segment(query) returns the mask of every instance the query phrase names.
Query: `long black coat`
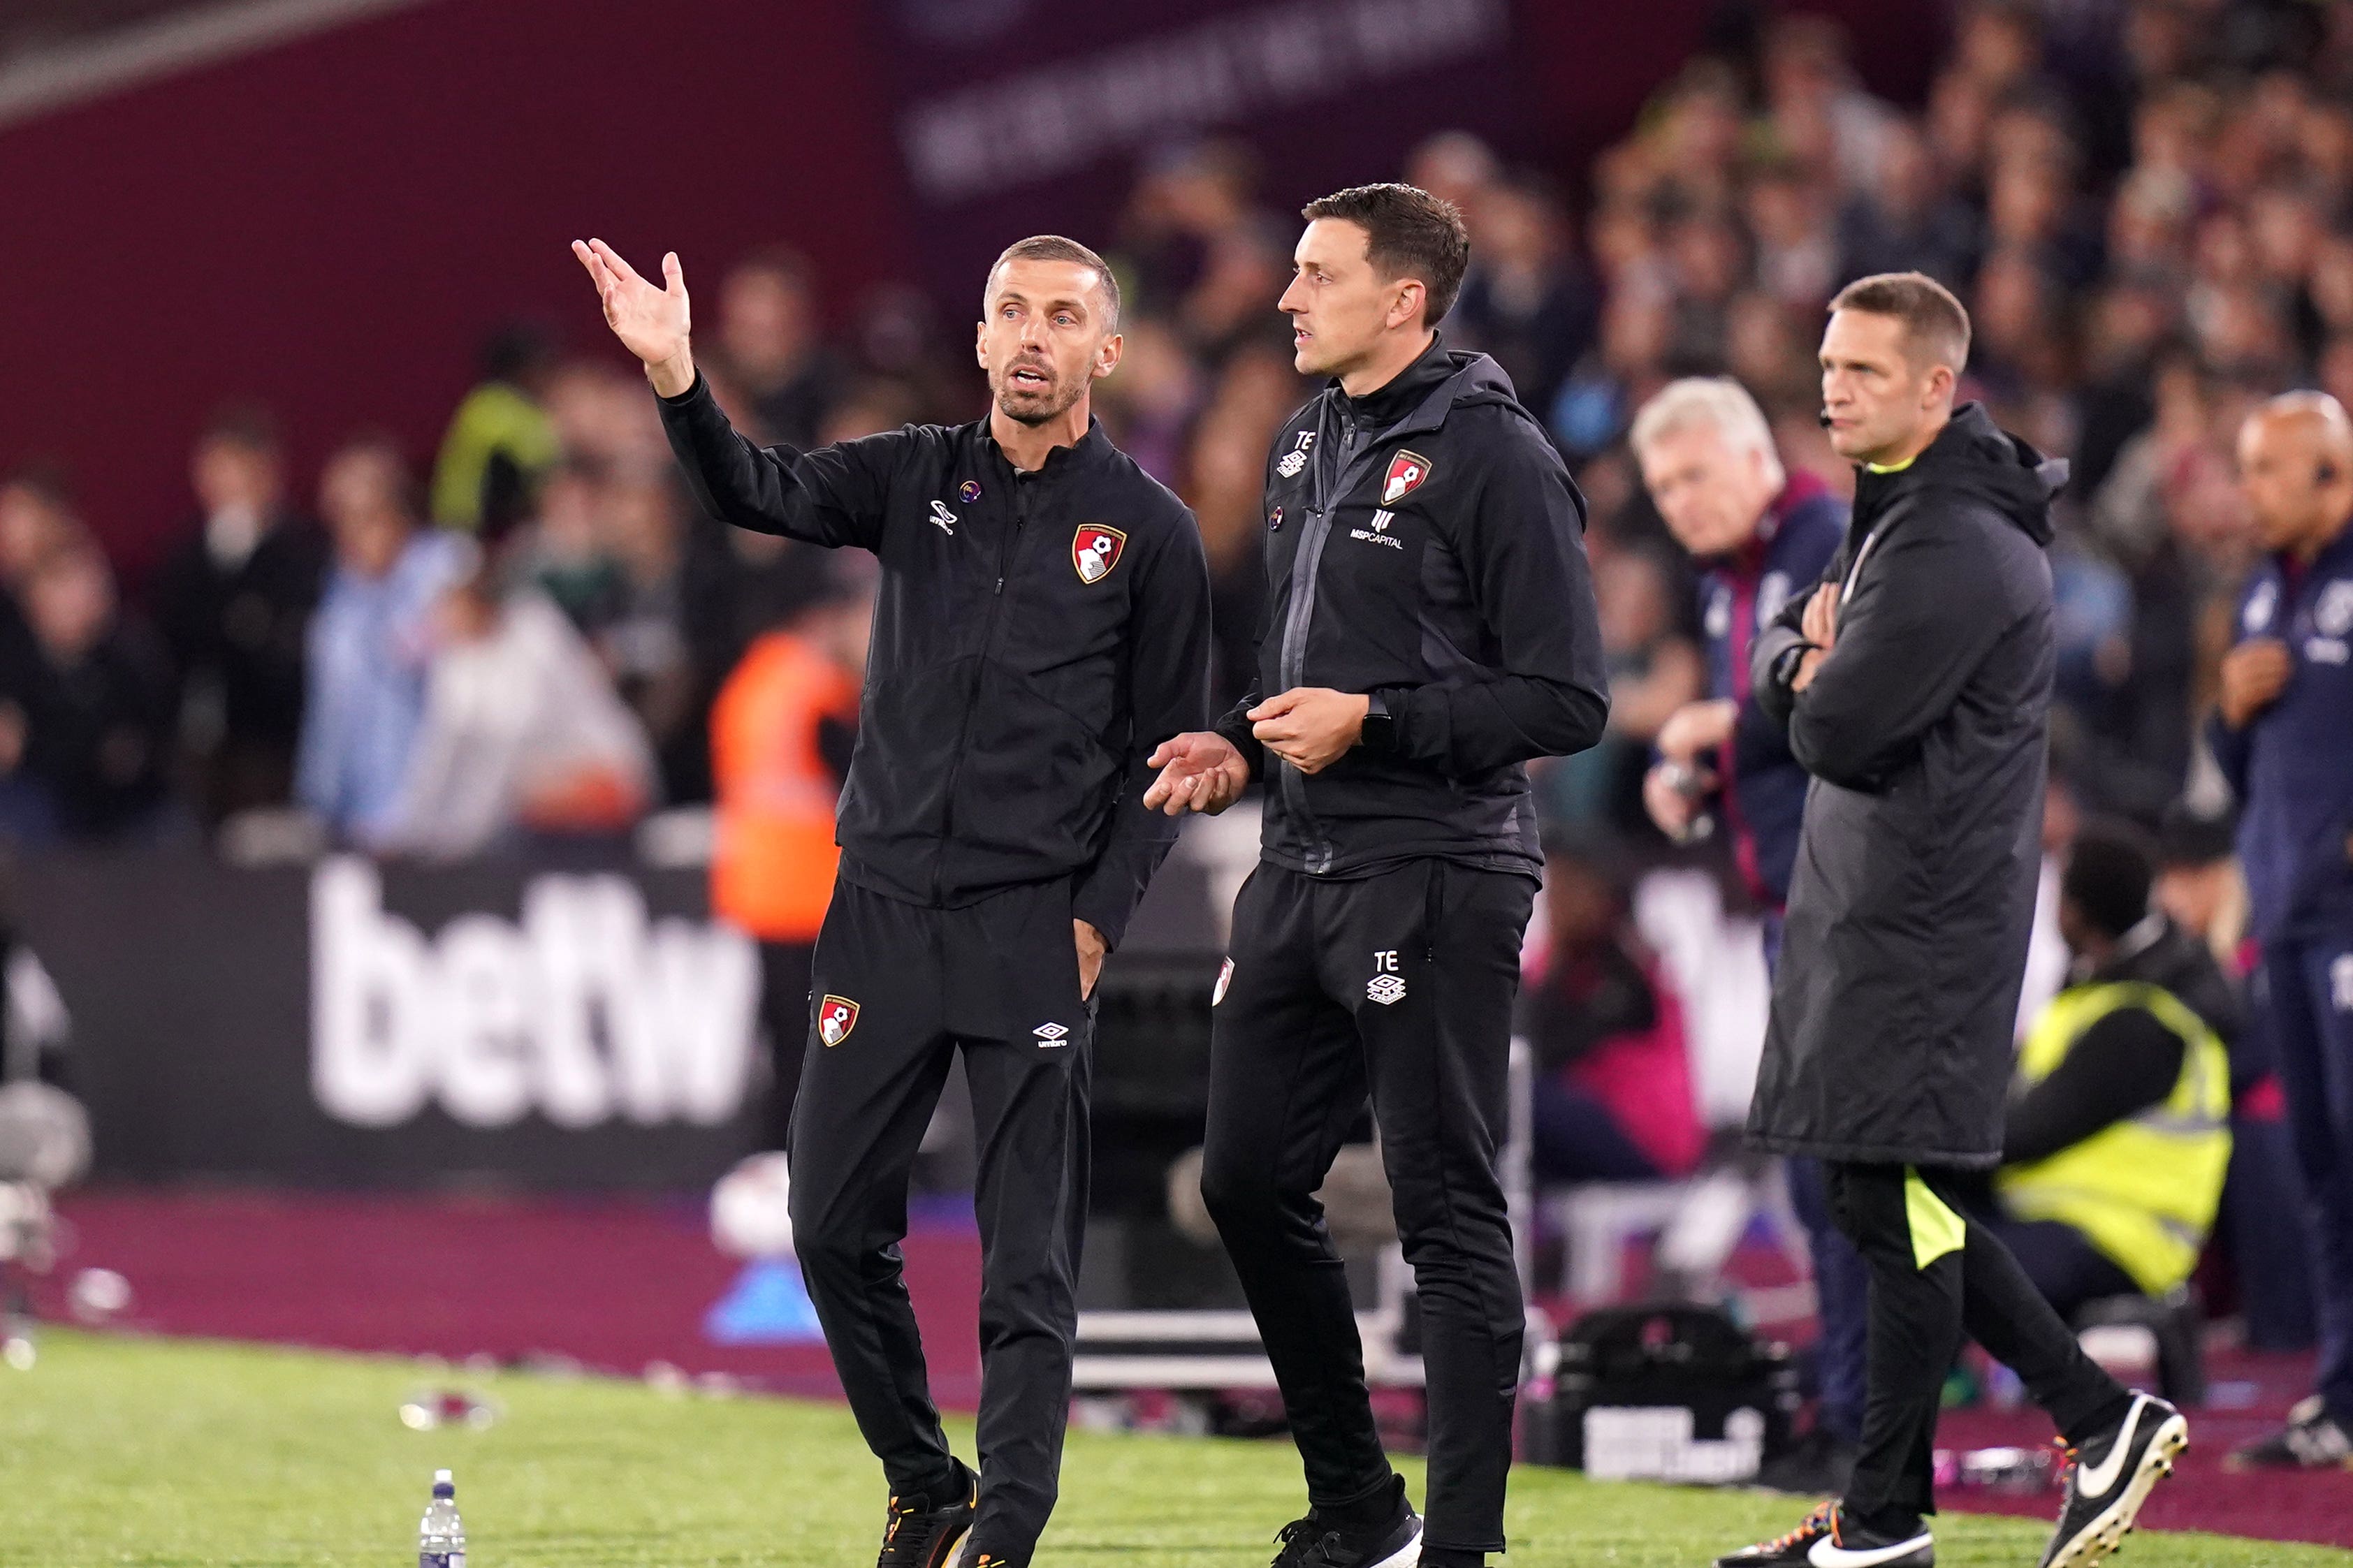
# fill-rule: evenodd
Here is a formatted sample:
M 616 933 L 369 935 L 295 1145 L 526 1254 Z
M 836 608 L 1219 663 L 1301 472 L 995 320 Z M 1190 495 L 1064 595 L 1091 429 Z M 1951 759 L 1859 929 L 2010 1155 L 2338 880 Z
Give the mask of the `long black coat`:
M 1834 647 L 1803 694 L 1789 691 L 1805 594 L 1757 641 L 1752 675 L 1760 701 L 1788 724 L 1792 753 L 1812 773 L 1749 1135 L 1768 1149 L 1841 1160 L 1985 1168 L 1999 1163 L 2015 1018 L 2036 893 L 2054 639 L 2048 501 L 2066 475 L 1968 404 L 1915 463 L 1895 473 L 1861 473 L 1849 538 L 1826 575 L 1845 584 Z

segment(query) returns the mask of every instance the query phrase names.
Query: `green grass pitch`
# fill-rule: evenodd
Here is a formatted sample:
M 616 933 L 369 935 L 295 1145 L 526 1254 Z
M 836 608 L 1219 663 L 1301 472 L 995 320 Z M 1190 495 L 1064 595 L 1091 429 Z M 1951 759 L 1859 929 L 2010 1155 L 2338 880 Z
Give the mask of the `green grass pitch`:
M 881 1483 L 845 1411 L 816 1403 L 671 1395 L 635 1383 L 522 1375 L 443 1379 L 486 1392 L 505 1412 L 489 1431 L 411 1432 L 396 1419 L 400 1401 L 431 1379 L 404 1361 L 51 1332 L 32 1372 L 0 1369 L 0 1566 L 26 1568 L 139 1565 L 142 1568 L 390 1568 L 414 1561 L 416 1526 L 435 1467 L 455 1469 L 475 1568 L 859 1568 L 873 1560 L 881 1511 Z M 1271 1558 L 1270 1535 L 1299 1506 L 1299 1468 L 1288 1445 L 1073 1434 L 1059 1510 L 1037 1561 L 1041 1568 L 1258 1568 Z M 1522 1469 L 1513 1478 L 1510 1568 L 1701 1568 L 1717 1552 L 1793 1524 L 1803 1507 L 1767 1496 L 1592 1483 L 1567 1473 Z M 2348 1561 L 2337 1551 L 2184 1535 L 2136 1535 L 2122 1560 L 2132 1568 L 2316 1567 Z M 1939 1561 L 1948 1568 L 2031 1568 L 2045 1532 L 2031 1521 L 1947 1516 L 1939 1524 Z

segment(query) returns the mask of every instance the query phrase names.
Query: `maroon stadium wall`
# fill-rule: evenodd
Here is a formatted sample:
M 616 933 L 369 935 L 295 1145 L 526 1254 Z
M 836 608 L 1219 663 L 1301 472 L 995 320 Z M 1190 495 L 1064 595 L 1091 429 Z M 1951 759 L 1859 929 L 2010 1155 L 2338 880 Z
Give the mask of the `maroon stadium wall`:
M 758 0 L 435 1 L 159 81 L 0 132 L 0 271 L 11 296 L 0 461 L 44 455 L 68 467 L 90 521 L 126 566 L 148 563 L 186 516 L 185 451 L 202 420 L 227 397 L 259 397 L 280 411 L 306 486 L 323 447 L 361 426 L 387 425 L 425 458 L 470 375 L 484 331 L 518 312 L 561 324 L 577 344 L 599 331 L 586 283 L 565 242 L 593 230 L 643 261 L 665 247 L 714 260 L 780 238 L 810 251 L 830 293 L 852 289 L 907 250 L 891 153 L 853 8 Z

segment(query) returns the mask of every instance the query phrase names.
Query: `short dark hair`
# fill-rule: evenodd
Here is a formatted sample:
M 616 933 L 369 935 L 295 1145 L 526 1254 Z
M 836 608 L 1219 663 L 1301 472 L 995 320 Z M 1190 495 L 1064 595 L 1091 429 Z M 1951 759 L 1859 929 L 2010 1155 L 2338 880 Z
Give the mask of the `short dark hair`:
M 2186 800 L 2177 800 L 2166 807 L 2159 821 L 2157 843 L 2158 863 L 2163 869 L 2197 867 L 2228 859 L 2235 851 L 2236 816 L 2229 809 L 2200 810 Z
M 2084 824 L 2074 837 L 2063 875 L 2062 891 L 2095 930 L 2110 939 L 2121 937 L 2147 916 L 2156 858 L 2147 837 L 2127 821 L 2098 820 Z
M 1021 239 L 1008 247 L 991 266 L 987 277 L 992 283 L 997 271 L 1014 260 L 1038 260 L 1067 262 L 1092 268 L 1096 274 L 1109 310 L 1105 331 L 1117 330 L 1122 306 L 1119 284 L 1110 266 L 1095 250 L 1062 236 L 1042 235 Z M 987 310 L 987 288 L 984 287 L 984 314 Z
M 1426 303 L 1425 324 L 1435 326 L 1455 303 L 1469 260 L 1470 241 L 1461 211 L 1453 205 L 1415 186 L 1392 182 L 1347 188 L 1311 202 L 1301 212 L 1310 223 L 1326 218 L 1355 223 L 1367 234 L 1367 259 L 1385 279 L 1414 279 L 1424 284 Z
M 1957 376 L 1966 365 L 1971 339 L 1971 327 L 1967 310 L 1949 289 L 1922 272 L 1873 274 L 1847 284 L 1831 301 L 1830 311 L 1851 310 L 1895 318 L 1904 324 L 1908 345 L 1925 351 L 1929 363 L 1946 363 Z

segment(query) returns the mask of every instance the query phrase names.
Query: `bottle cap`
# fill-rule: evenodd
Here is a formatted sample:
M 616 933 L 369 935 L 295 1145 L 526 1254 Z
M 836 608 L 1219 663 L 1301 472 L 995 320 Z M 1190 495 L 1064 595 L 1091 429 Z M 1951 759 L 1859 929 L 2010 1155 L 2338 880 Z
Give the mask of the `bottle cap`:
M 435 1472 L 435 1481 L 432 1490 L 435 1497 L 454 1497 L 454 1487 L 451 1471 L 448 1469 L 439 1469 Z

